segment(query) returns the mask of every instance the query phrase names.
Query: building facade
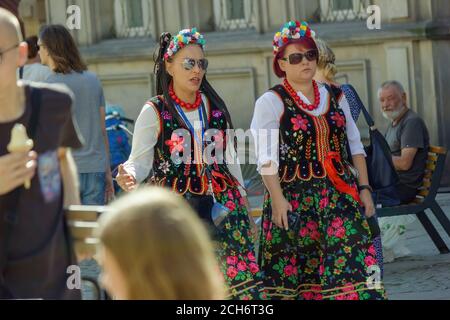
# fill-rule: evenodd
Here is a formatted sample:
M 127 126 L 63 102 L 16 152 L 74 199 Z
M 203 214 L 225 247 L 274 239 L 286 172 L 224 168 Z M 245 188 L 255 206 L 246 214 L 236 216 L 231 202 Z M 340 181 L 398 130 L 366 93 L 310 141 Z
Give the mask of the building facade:
M 397 79 L 404 85 L 408 93 L 410 107 L 423 117 L 429 129 L 432 143 L 450 148 L 450 101 L 450 73 L 448 67 L 450 52 L 450 1 L 442 0 L 199 0 L 21 0 L 20 9 L 28 34 L 37 33 L 39 26 L 45 23 L 58 23 L 65 24 L 70 13 L 66 9 L 71 5 L 77 5 L 81 10 L 81 29 L 72 31 L 91 70 L 97 73 L 103 84 L 107 102 L 124 106 L 129 117 L 136 118 L 146 100 L 155 94 L 153 71 L 153 54 L 157 46 L 159 36 L 164 30 L 174 33 L 183 28 L 195 26 L 205 35 L 207 42 L 207 58 L 211 61 L 207 76 L 225 100 L 230 109 L 236 128 L 249 128 L 255 100 L 270 87 L 278 82 L 272 72 L 272 36 L 284 22 L 293 19 L 308 21 L 319 37 L 325 39 L 335 51 L 339 70 L 338 79 L 342 83 L 349 82 L 356 88 L 381 130 L 386 128 L 387 122 L 381 115 L 376 91 L 384 80 Z M 381 29 L 368 29 L 367 20 L 373 16 L 366 10 L 371 4 L 380 7 Z M 358 124 L 364 137 L 368 136 L 367 126 L 361 120 Z M 448 171 L 444 179 L 446 184 L 450 183 Z

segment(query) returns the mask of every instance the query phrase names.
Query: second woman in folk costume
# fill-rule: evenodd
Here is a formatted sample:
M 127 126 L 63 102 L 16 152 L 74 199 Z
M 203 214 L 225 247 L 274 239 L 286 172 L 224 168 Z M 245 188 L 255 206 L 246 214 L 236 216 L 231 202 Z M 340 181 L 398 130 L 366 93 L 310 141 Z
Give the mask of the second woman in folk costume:
M 274 37 L 274 70 L 276 75 L 284 81 L 267 92 L 256 102 L 252 127 L 256 136 L 259 169 L 267 189 L 263 211 L 260 251 L 260 266 L 264 274 L 264 284 L 271 299 L 382 299 L 386 296 L 381 283 L 367 281 L 378 271 L 375 250 L 366 218 L 375 214 L 368 181 L 364 150 L 357 127 L 351 117 L 348 105 L 341 91 L 316 83 L 313 79 L 316 71 L 318 55 L 313 32 L 305 22 L 290 21 Z M 347 160 L 347 143 L 351 151 L 353 163 L 359 172 L 359 179 L 353 175 Z M 266 141 L 271 129 L 279 131 L 279 141 Z
M 252 239 L 251 219 L 248 214 L 246 194 L 242 187 L 243 183 L 239 162 L 227 160 L 236 158 L 234 139 L 227 139 L 226 130 L 232 128 L 231 118 L 225 104 L 208 82 L 205 76 L 208 65 L 204 55 L 205 40 L 202 35 L 195 28 L 183 30 L 173 38 L 167 33 L 161 35 L 159 53 L 155 63 L 158 95 L 147 102 L 136 122 L 131 157 L 119 170 L 118 183 L 126 191 L 132 191 L 150 175 L 150 183 L 169 188 L 175 193 L 184 196 L 201 217 L 210 227 L 216 243 L 216 253 L 232 299 L 265 299 L 262 289 L 260 272 L 256 261 Z M 229 212 L 219 227 L 215 227 L 211 212 L 215 202 L 224 206 Z M 216 150 L 209 159 L 203 157 L 212 149 Z M 221 150 L 226 156 L 220 159 Z

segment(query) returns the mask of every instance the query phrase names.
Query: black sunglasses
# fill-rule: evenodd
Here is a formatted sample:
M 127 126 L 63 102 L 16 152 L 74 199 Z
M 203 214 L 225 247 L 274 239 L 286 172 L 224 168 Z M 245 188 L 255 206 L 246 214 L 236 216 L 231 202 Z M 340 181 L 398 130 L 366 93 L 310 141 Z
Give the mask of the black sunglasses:
M 197 60 L 189 58 L 185 58 L 182 64 L 185 70 L 192 70 L 195 66 L 197 64 L 199 68 L 205 71 L 207 70 L 208 66 L 208 60 L 206 59 L 201 59 Z
M 313 61 L 318 59 L 318 51 L 316 50 L 311 50 L 304 53 L 294 53 L 288 56 L 290 57 L 286 58 L 281 58 L 281 60 L 288 61 L 289 61 L 290 64 L 294 65 L 298 64 L 302 62 L 304 57 L 309 61 Z

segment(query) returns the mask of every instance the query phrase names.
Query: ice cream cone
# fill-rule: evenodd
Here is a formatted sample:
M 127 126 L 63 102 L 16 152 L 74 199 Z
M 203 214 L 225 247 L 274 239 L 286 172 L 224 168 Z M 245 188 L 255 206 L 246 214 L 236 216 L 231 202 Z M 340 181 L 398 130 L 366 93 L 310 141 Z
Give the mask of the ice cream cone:
M 21 124 L 16 124 L 11 131 L 11 139 L 6 149 L 11 153 L 22 152 L 28 152 L 32 149 L 34 145 L 33 140 L 28 137 L 26 132 L 26 128 Z M 24 185 L 25 189 L 29 189 L 31 185 L 30 184 L 30 180 L 25 180 Z

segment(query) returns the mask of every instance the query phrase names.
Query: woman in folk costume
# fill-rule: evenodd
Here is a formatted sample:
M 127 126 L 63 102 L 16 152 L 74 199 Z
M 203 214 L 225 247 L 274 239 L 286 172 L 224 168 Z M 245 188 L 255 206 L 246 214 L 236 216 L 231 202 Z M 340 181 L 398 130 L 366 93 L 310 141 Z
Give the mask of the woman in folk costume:
M 385 292 L 380 281 L 375 251 L 366 217 L 376 214 L 369 189 L 364 151 L 358 130 L 352 118 L 345 98 L 337 88 L 332 89 L 313 80 L 317 66 L 318 52 L 314 39 L 314 33 L 305 22 L 290 21 L 274 37 L 274 72 L 280 78 L 284 78 L 283 83 L 274 87 L 256 101 L 252 125 L 258 156 L 258 168 L 263 178 L 267 190 L 264 204 L 260 245 L 260 266 L 264 274 L 264 283 L 270 299 L 385 299 Z M 353 163 L 359 172 L 359 179 L 355 178 L 347 161 L 347 142 L 351 151 Z M 278 132 L 277 139 L 273 139 L 273 131 Z
M 226 130 L 232 128 L 230 115 L 224 102 L 210 85 L 205 76 L 209 64 L 204 55 L 205 38 L 194 28 L 182 30 L 173 38 L 167 32 L 161 35 L 159 52 L 155 62 L 155 71 L 157 79 L 157 96 L 149 100 L 143 108 L 136 122 L 131 155 L 128 161 L 119 168 L 118 183 L 126 191 L 132 191 L 150 175 L 149 183 L 169 188 L 175 193 L 184 196 L 209 227 L 216 243 L 216 251 L 222 271 L 230 291 L 230 299 L 264 299 L 260 271 L 256 261 L 252 239 L 252 221 L 248 214 L 248 203 L 244 189 L 242 175 L 236 156 L 234 138 L 227 139 Z

